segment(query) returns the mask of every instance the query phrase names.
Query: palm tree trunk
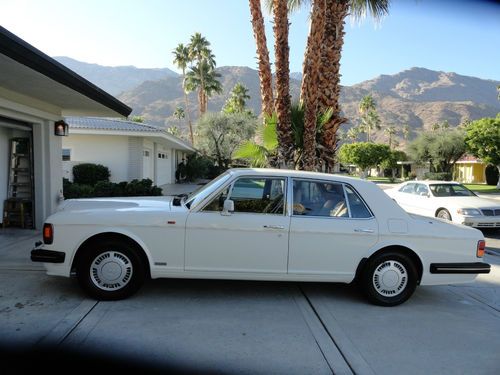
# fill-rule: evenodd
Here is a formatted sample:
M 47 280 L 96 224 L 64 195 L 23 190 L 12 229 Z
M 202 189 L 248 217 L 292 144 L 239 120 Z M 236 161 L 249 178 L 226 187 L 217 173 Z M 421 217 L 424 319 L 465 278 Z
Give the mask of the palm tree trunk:
M 194 146 L 194 138 L 192 125 L 190 117 L 188 96 L 185 89 L 185 81 L 186 79 L 185 68 L 183 68 L 183 83 L 182 85 L 184 93 L 185 107 L 185 111 L 187 118 L 189 127 L 191 144 Z
M 288 169 L 293 163 L 293 152 L 294 152 L 291 128 L 291 102 L 289 88 L 289 55 L 288 32 L 289 28 L 288 17 L 287 0 L 274 0 L 273 5 L 275 48 L 276 84 L 276 93 L 275 106 L 278 120 L 277 129 L 278 140 L 279 144 L 278 149 L 278 163 Z
M 204 97 L 202 88 L 200 87 L 198 90 L 198 95 L 199 113 L 199 117 L 201 118 L 204 113 L 204 105 L 203 103 Z
M 264 21 L 262 15 L 260 0 L 249 0 L 249 5 L 252 19 L 252 23 L 254 38 L 256 42 L 259 77 L 260 81 L 260 86 L 262 106 L 262 113 L 267 116 L 271 116 L 274 110 L 271 67 L 270 65 L 269 54 L 265 32 Z
M 349 4 L 347 0 L 326 0 L 325 32 L 323 42 L 321 46 L 321 66 L 319 80 L 319 110 L 323 112 L 332 107 L 333 112 L 330 120 L 325 124 L 323 129 L 322 144 L 324 148 L 322 159 L 328 160 L 328 164 L 333 166 L 337 145 L 337 140 L 336 133 L 342 124 L 346 123 L 347 119 L 342 117 L 339 103 L 340 93 L 340 62 L 343 43 L 345 19 L 348 13 L 349 8 Z
M 305 170 L 315 170 L 317 166 L 316 153 L 316 130 L 318 103 L 319 92 L 318 87 L 319 72 L 321 65 L 321 46 L 324 36 L 325 16 L 326 4 L 325 0 L 314 0 L 312 7 L 311 25 L 307 43 L 306 54 L 303 66 L 303 74 L 301 99 L 304 106 L 304 120 L 303 149 L 302 165 Z

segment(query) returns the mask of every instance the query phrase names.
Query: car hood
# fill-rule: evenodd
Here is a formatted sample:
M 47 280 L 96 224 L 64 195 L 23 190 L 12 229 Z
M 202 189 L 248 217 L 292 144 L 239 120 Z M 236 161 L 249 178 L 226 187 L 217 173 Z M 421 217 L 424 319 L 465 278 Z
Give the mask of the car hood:
M 173 197 L 169 196 L 162 197 L 127 197 L 105 198 L 72 199 L 66 200 L 58 207 L 58 211 L 78 211 L 101 210 L 133 210 L 150 209 L 171 210 Z
M 473 197 L 435 197 L 436 201 L 446 202 L 448 206 L 452 206 L 456 208 L 475 208 L 479 209 L 486 208 L 496 208 L 500 209 L 500 203 L 492 199 L 488 199 L 477 197 L 471 196 Z

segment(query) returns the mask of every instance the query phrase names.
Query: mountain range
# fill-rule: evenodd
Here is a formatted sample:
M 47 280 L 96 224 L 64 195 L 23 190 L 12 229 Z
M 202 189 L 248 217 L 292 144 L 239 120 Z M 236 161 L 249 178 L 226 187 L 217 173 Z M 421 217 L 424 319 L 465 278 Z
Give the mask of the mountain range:
M 382 121 L 382 127 L 391 125 L 400 129 L 406 124 L 410 125 L 412 132 L 410 139 L 419 131 L 429 129 L 435 123 L 447 121 L 451 126 L 455 126 L 466 120 L 473 120 L 484 117 L 494 117 L 500 110 L 500 102 L 497 98 L 497 87 L 500 81 L 490 80 L 415 67 L 393 75 L 381 75 L 373 79 L 350 86 L 342 86 L 340 101 L 343 115 L 350 121 L 344 126 L 344 130 L 359 123 L 358 105 L 363 96 L 372 94 L 376 101 L 378 111 Z M 147 123 L 169 127 L 175 125 L 182 129 L 186 129 L 186 122 L 175 119 L 172 115 L 177 106 L 184 107 L 182 84 L 182 77 L 169 69 L 140 69 L 133 67 L 106 67 L 94 64 L 82 63 L 66 57 L 57 57 L 56 59 L 133 108 L 133 114 L 143 116 Z M 217 68 L 223 88 L 223 93 L 209 98 L 208 111 L 220 111 L 235 84 L 239 82 L 248 87 L 250 98 L 246 105 L 256 113 L 260 113 L 261 106 L 258 73 L 254 68 L 236 66 L 225 66 Z M 292 73 L 290 81 L 291 100 L 297 100 L 300 92 L 300 73 Z M 189 93 L 191 119 L 195 120 L 198 116 L 196 93 Z M 383 129 L 373 133 L 373 138 L 378 141 L 385 141 Z M 395 137 L 404 143 L 401 132 Z

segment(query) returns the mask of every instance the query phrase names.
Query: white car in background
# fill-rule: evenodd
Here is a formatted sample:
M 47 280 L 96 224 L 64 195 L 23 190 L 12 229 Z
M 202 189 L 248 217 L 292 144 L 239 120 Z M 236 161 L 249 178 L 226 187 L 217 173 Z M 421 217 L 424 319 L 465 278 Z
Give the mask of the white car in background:
M 384 191 L 403 208 L 407 212 L 431 217 L 435 217 L 447 220 L 457 223 L 477 228 L 500 228 L 500 204 L 492 200 L 481 198 L 471 191 L 462 185 L 456 182 L 436 181 L 409 181 L 391 189 Z
M 262 169 L 234 169 L 226 172 L 199 190 L 187 196 L 92 199 L 70 200 L 64 202 L 59 211 L 48 218 L 43 228 L 43 243 L 39 242 L 31 254 L 32 261 L 43 262 L 49 275 L 69 277 L 74 274 L 85 291 L 96 299 L 111 300 L 124 298 L 135 293 L 146 278 L 181 278 L 332 282 L 349 283 L 357 279 L 370 301 L 379 305 L 394 306 L 407 300 L 418 285 L 428 285 L 470 282 L 480 273 L 488 273 L 491 267 L 482 260 L 485 248 L 484 235 L 476 229 L 457 226 L 438 220 L 420 218 L 409 215 L 372 182 L 334 175 L 299 171 Z

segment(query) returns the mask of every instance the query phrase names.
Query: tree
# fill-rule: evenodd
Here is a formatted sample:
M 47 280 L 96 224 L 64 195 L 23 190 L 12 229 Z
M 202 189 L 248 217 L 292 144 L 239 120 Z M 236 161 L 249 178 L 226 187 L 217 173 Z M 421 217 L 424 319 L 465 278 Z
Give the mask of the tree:
M 388 143 L 390 149 L 391 147 L 391 150 L 394 143 L 394 137 L 397 133 L 397 130 L 395 126 L 390 126 L 384 129 L 384 133 L 387 134 L 388 138 Z
M 396 171 L 398 167 L 397 161 L 406 161 L 407 159 L 407 155 L 403 151 L 397 150 L 391 150 L 386 159 L 382 160 L 381 164 L 381 168 L 386 169 L 390 169 L 391 171 L 391 178 L 394 179 Z
M 407 150 L 412 160 L 419 162 L 429 162 L 430 166 L 431 172 L 438 172 L 451 173 L 454 165 L 466 152 L 465 135 L 463 132 L 457 129 L 449 130 L 440 129 L 430 133 L 422 133 L 414 140 L 409 144 Z
M 253 32 L 256 43 L 260 87 L 262 106 L 262 113 L 266 116 L 271 116 L 274 111 L 274 106 L 272 84 L 272 78 L 271 69 L 267 44 L 263 16 L 262 18 L 261 4 L 260 0 L 249 0 L 249 4 L 252 21 Z
M 178 127 L 174 125 L 166 129 L 167 133 L 168 133 L 174 136 L 179 137 L 180 137 L 180 132 Z
M 380 125 L 381 121 L 379 116 L 376 110 L 376 103 L 372 95 L 367 95 L 360 101 L 358 109 L 361 116 L 361 127 L 367 135 L 367 141 L 370 142 L 371 140 L 371 131 L 380 129 Z
M 500 173 L 500 114 L 498 114 L 496 118 L 485 118 L 471 122 L 467 128 L 465 140 L 468 151 L 486 163 L 489 163 L 496 166 Z M 500 177 L 497 183 L 497 188 L 500 189 Z
M 291 134 L 291 102 L 289 86 L 290 73 L 289 68 L 289 54 L 288 33 L 289 29 L 287 0 L 273 0 L 273 15 L 274 23 L 273 27 L 275 43 L 275 65 L 276 87 L 275 110 L 277 114 L 277 129 L 279 145 L 278 148 L 278 162 L 280 166 L 290 167 L 293 160 L 293 142 Z
M 220 94 L 224 91 L 222 85 L 218 79 L 222 76 L 214 70 L 207 61 L 203 61 L 197 66 L 193 66 L 187 74 L 186 77 L 186 87 L 188 91 L 193 91 L 198 90 L 199 112 L 201 117 L 207 110 L 208 100 L 214 93 Z
M 241 113 L 245 112 L 246 106 L 246 100 L 252 98 L 248 94 L 248 89 L 241 83 L 237 83 L 232 90 L 230 96 L 223 107 L 223 111 L 227 113 Z
M 189 91 L 193 91 L 198 88 L 198 94 L 199 110 L 200 118 L 207 110 L 207 103 L 208 99 L 214 92 L 218 93 L 222 92 L 222 86 L 217 79 L 221 75 L 215 72 L 216 65 L 215 58 L 210 48 L 210 42 L 199 33 L 195 33 L 191 37 L 188 47 L 190 60 L 195 64 L 190 70 L 187 75 L 187 87 Z
M 173 117 L 179 120 L 184 119 L 186 114 L 185 113 L 184 109 L 182 107 L 178 106 L 174 112 L 173 115 Z
M 368 142 L 358 142 L 360 143 L 346 144 L 342 145 L 339 150 L 339 160 L 345 164 L 353 164 L 360 168 L 363 172 L 365 177 L 369 168 L 376 166 L 389 157 L 390 153 L 390 149 L 387 145 Z
M 253 137 L 257 124 L 257 120 L 253 117 L 243 114 L 218 113 L 207 113 L 197 121 L 198 141 L 198 149 L 210 157 L 214 158 L 219 166 L 227 169 L 232 159 L 232 156 L 236 148 L 244 141 Z
M 360 128 L 356 126 L 351 128 L 347 131 L 347 138 L 352 142 L 356 141 L 357 140 L 360 133 Z
M 185 110 L 188 122 L 190 137 L 191 144 L 195 145 L 194 144 L 194 138 L 191 120 L 189 110 L 189 104 L 186 87 L 186 69 L 189 63 L 191 63 L 191 59 L 189 55 L 189 47 L 185 46 L 181 43 L 173 50 L 174 58 L 173 63 L 177 65 L 178 68 L 182 70 L 182 85 L 184 96 L 185 106 Z
M 277 115 L 266 118 L 266 122 L 257 132 L 259 140 L 258 142 L 251 140 L 243 143 L 237 150 L 235 155 L 239 158 L 249 159 L 253 166 L 272 165 L 272 163 L 277 157 L 276 153 L 278 144 L 277 135 Z M 301 103 L 296 103 L 291 106 L 292 131 L 294 152 L 293 163 L 293 167 L 300 167 L 303 162 L 304 138 L 305 116 L 305 110 Z M 331 110 L 317 115 L 316 134 L 316 139 L 320 140 L 324 124 L 331 118 L 332 112 Z M 316 151 L 316 155 L 319 156 L 321 151 L 319 142 Z
M 407 142 L 410 137 L 411 133 L 411 128 L 409 124 L 405 124 L 403 127 L 402 131 L 403 137 Z
M 131 121 L 138 123 L 144 123 L 144 119 L 143 117 L 138 115 L 134 115 L 133 117 L 132 115 Z

